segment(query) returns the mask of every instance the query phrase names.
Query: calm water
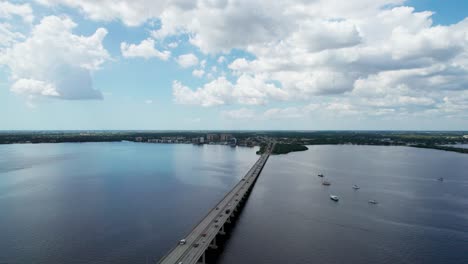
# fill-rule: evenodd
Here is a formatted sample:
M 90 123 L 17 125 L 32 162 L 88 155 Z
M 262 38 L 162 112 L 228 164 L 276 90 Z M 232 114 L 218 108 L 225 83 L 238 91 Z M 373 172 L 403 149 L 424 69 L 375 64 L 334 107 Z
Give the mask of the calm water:
M 124 143 L 86 143 L 85 144 L 0 145 L 0 263 L 22 264 L 41 263 L 53 264 L 76 263 L 145 263 L 161 257 L 203 217 L 208 211 L 244 174 L 257 159 L 254 148 L 231 148 L 227 146 L 203 146 Z
M 339 146 L 311 146 L 309 151 L 271 157 L 266 166 L 219 260 L 221 264 L 258 263 L 468 263 L 468 155 L 432 150 L 401 147 Z M 76 263 L 145 263 L 161 257 L 203 217 L 206 213 L 237 181 L 257 159 L 254 149 L 219 146 L 168 145 L 128 143 L 89 143 L 79 144 L 0 145 L 0 263 L 45 263 L 49 264 Z M 323 187 L 316 173 L 324 173 L 333 184 L 329 187 Z M 337 204 L 329 199 L 329 194 L 339 195 L 341 199 Z M 379 200 L 379 205 L 368 205 L 369 199 Z M 355 183 L 362 188 L 355 192 L 351 187 Z M 441 175 L 445 178 L 444 182 L 436 181 Z
M 468 144 L 456 144 L 452 145 L 444 145 L 447 146 L 461 148 L 468 149 Z
M 222 264 L 253 263 L 424 263 L 468 263 L 468 155 L 441 151 L 400 147 L 345 146 L 310 146 L 309 151 L 271 157 L 260 177 L 220 258 Z M 318 173 L 323 173 L 333 184 L 329 187 L 322 186 Z M 337 204 L 329 199 L 330 194 L 338 195 L 341 199 Z M 379 205 L 367 204 L 369 199 L 379 200 Z M 353 183 L 362 187 L 357 192 L 352 189 Z M 445 178 L 444 182 L 436 181 L 441 175 Z

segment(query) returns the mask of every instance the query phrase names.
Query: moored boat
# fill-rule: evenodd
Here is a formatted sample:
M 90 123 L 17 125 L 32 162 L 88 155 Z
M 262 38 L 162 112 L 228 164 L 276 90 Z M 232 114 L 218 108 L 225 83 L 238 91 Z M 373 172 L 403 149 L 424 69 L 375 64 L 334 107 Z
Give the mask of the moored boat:
M 325 180 L 325 181 L 322 182 L 322 185 L 327 186 L 331 185 L 331 183 L 330 182 Z
M 330 195 L 330 199 L 336 202 L 340 201 L 339 200 L 339 197 L 335 195 Z

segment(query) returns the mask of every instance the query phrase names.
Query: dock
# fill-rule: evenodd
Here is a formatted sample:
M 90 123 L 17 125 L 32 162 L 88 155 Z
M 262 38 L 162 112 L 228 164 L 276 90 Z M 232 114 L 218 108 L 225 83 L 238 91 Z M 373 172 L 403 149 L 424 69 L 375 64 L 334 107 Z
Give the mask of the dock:
M 216 206 L 211 209 L 208 213 L 192 230 L 183 240 L 179 241 L 175 247 L 158 262 L 161 264 L 191 264 L 200 263 L 205 264 L 206 260 L 206 251 L 210 249 L 215 250 L 218 248 L 216 237 L 225 235 L 225 226 L 235 220 L 241 208 L 245 203 L 248 198 L 250 193 L 269 157 L 273 148 L 273 144 L 269 144 L 265 151 L 246 174 L 225 196 Z

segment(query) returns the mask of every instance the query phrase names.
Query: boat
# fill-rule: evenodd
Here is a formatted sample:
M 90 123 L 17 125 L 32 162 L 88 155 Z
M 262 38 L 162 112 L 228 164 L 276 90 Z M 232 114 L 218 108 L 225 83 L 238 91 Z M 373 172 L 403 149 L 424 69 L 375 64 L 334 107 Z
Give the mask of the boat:
M 326 186 L 330 186 L 332 184 L 330 182 L 325 180 L 325 181 L 322 182 L 322 185 Z
M 335 195 L 330 195 L 330 199 L 336 202 L 340 201 L 339 200 L 339 197 Z
M 437 179 L 439 180 L 437 181 L 444 181 L 444 178 L 442 177 Z
M 323 174 L 319 174 L 316 176 L 323 178 L 325 176 Z
M 369 203 L 372 204 L 377 204 L 379 203 L 375 200 L 369 200 Z
M 356 190 L 360 189 L 361 188 L 357 185 L 353 185 L 353 187 L 352 188 Z

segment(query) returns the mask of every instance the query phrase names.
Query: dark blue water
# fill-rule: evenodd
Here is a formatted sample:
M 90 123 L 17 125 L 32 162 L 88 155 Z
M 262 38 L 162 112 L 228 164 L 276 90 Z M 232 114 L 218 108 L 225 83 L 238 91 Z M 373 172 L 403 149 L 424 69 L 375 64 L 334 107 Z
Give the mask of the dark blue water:
M 220 263 L 468 263 L 468 155 L 434 150 L 399 147 L 342 146 L 311 146 L 309 151 L 271 157 L 258 181 L 220 258 Z M 217 146 L 170 145 L 127 143 L 87 143 L 72 144 L 0 145 L 0 263 L 146 263 L 160 258 L 203 217 L 206 213 L 237 181 L 257 159 L 254 149 Z M 318 173 L 323 173 L 333 184 L 329 187 L 322 187 Z M 341 197 L 337 204 L 329 199 L 330 193 Z M 378 199 L 379 205 L 368 205 L 369 199 Z M 355 183 L 362 187 L 356 192 L 350 187 Z M 440 177 L 445 177 L 443 182 L 436 181 Z
M 203 146 L 124 143 L 87 143 L 76 144 L 0 145 L 0 263 L 45 263 L 49 264 L 76 263 L 145 263 L 159 259 L 205 215 L 237 182 L 257 159 L 254 148 L 231 148 L 227 146 Z
M 447 146 L 453 147 L 460 148 L 468 149 L 468 144 L 456 144 L 452 145 L 444 145 Z
M 405 263 L 464 263 L 468 263 L 468 155 L 434 150 L 402 147 L 342 146 L 309 146 L 309 150 L 270 158 L 258 181 L 220 258 L 222 264 L 253 263 Z M 317 173 L 323 173 L 333 183 L 329 188 L 322 185 Z M 340 199 L 338 203 L 329 200 L 329 194 L 339 195 Z M 368 204 L 369 199 L 378 200 L 378 205 Z M 356 191 L 352 189 L 352 184 L 357 184 L 362 188 Z M 436 180 L 440 177 L 445 177 L 443 183 Z

